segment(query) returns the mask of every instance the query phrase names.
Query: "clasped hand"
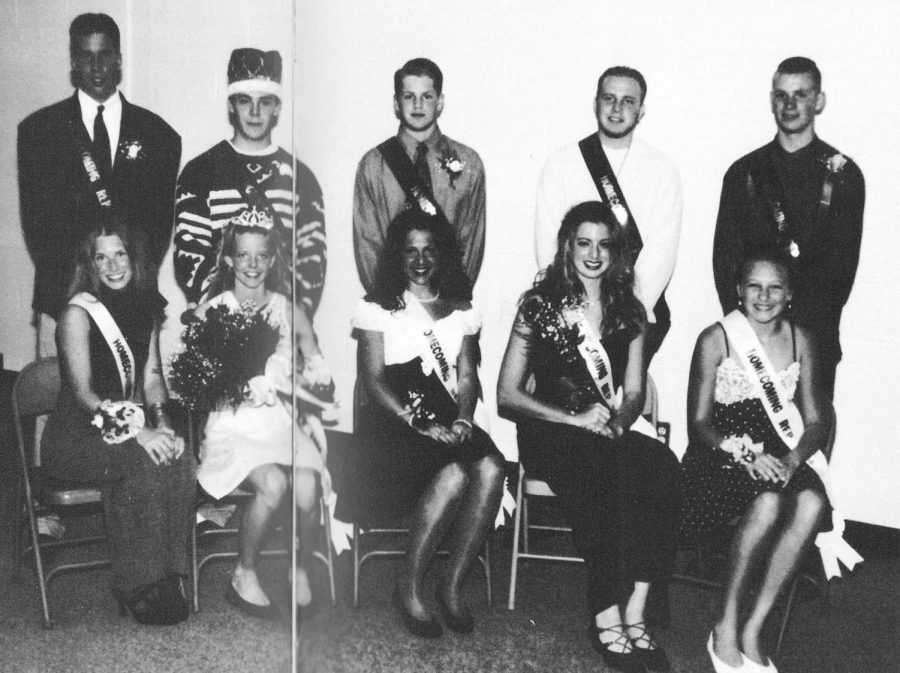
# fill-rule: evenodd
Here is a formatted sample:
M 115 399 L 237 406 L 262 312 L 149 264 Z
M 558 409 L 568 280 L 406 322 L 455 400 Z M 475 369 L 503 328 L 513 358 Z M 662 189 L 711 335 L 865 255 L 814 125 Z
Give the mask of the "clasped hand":
M 421 434 L 427 436 L 437 441 L 450 445 L 456 445 L 465 442 L 471 435 L 472 429 L 462 423 L 455 423 L 448 427 L 438 423 L 432 423 L 426 427 L 417 431 Z
M 791 454 L 785 457 L 785 460 L 781 460 L 769 454 L 764 453 L 760 453 L 755 455 L 753 462 L 745 464 L 745 468 L 750 475 L 755 480 L 762 480 L 776 482 L 782 482 L 785 486 L 790 481 L 797 468 L 796 461 L 792 459 Z
M 612 414 L 608 408 L 598 403 L 595 403 L 582 412 L 575 414 L 571 417 L 571 423 L 576 426 L 611 439 L 617 438 L 621 433 L 617 433 L 611 424 L 612 418 Z
M 182 455 L 185 447 L 183 438 L 177 436 L 173 430 L 169 428 L 152 429 L 144 427 L 138 434 L 136 439 L 156 465 L 170 465 Z

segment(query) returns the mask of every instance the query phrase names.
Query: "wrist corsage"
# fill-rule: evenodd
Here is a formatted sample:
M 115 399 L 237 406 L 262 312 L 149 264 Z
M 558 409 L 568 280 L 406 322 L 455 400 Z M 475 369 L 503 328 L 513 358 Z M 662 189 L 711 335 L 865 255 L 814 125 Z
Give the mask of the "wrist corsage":
M 732 465 L 748 465 L 754 462 L 758 454 L 763 452 L 763 443 L 754 443 L 748 435 L 744 434 L 742 437 L 733 436 L 729 436 L 719 444 L 718 448 L 731 455 L 733 461 Z
M 104 400 L 100 405 L 92 420 L 91 424 L 100 430 L 103 440 L 109 444 L 118 444 L 136 436 L 145 425 L 145 417 L 144 412 L 139 406 L 132 402 L 123 400 L 117 401 Z

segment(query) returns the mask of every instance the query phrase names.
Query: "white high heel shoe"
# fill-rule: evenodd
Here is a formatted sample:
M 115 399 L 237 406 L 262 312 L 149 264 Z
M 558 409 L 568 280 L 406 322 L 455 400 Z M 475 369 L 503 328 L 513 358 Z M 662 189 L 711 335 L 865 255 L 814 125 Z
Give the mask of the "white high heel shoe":
M 713 666 L 716 673 L 733 673 L 738 671 L 749 672 L 750 670 L 747 665 L 750 661 L 741 654 L 741 664 L 738 666 L 732 666 L 719 658 L 714 651 L 714 636 L 711 630 L 707 645 L 707 650 L 712 661 Z M 759 670 L 765 670 L 772 673 L 769 669 L 761 669 Z
M 766 659 L 766 664 L 758 664 L 747 656 L 742 654 L 744 665 L 744 670 L 748 673 L 778 673 L 773 661 L 769 658 Z

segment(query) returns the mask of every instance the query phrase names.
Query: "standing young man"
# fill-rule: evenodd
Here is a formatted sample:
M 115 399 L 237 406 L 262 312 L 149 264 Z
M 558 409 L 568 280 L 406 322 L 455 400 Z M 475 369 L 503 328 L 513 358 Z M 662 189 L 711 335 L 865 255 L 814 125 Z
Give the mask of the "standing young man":
M 264 52 L 253 47 L 233 50 L 229 61 L 227 90 L 229 118 L 234 131 L 231 139 L 222 141 L 189 162 L 178 179 L 175 242 L 175 275 L 191 308 L 206 298 L 224 228 L 234 214 L 247 207 L 268 211 L 275 219 L 279 233 L 280 253 L 290 268 L 292 257 L 291 241 L 297 249 L 293 273 L 284 277 L 280 293 L 294 297 L 295 304 L 304 307 L 311 316 L 320 301 L 326 269 L 326 246 L 322 190 L 312 172 L 288 152 L 272 143 L 272 132 L 278 122 L 281 109 L 282 59 L 277 51 Z
M 599 130 L 577 143 L 563 147 L 550 157 L 543 171 L 538 188 L 535 228 L 535 248 L 539 267 L 544 268 L 552 262 L 556 247 L 556 235 L 563 217 L 569 209 L 581 202 L 600 200 L 610 206 L 629 235 L 635 269 L 635 292 L 645 308 L 649 325 L 645 343 L 646 359 L 648 363 L 658 349 L 670 325 L 670 313 L 663 294 L 674 270 L 681 228 L 682 196 L 679 174 L 671 161 L 659 151 L 634 136 L 635 129 L 645 114 L 646 82 L 641 72 L 629 67 L 616 66 L 606 70 L 599 78 L 594 106 Z
M 416 58 L 408 62 L 394 74 L 394 112 L 400 122 L 398 134 L 367 152 L 358 165 L 354 191 L 353 218 L 354 248 L 358 272 L 366 293 L 373 289 L 376 264 L 391 220 L 404 209 L 414 207 L 441 218 L 455 233 L 462 255 L 463 268 L 474 285 L 483 259 L 485 232 L 485 177 L 482 162 L 475 151 L 443 134 L 436 123 L 444 108 L 442 72 L 434 62 L 424 58 Z
M 815 122 L 827 102 L 821 87 L 821 73 L 813 61 L 803 56 L 785 59 L 774 73 L 770 102 L 777 129 L 776 139 L 736 161 L 725 174 L 714 240 L 713 270 L 721 308 L 726 315 L 738 305 L 737 285 L 742 259 L 756 247 L 780 247 L 792 258 L 792 318 L 813 333 L 821 356 L 821 381 L 832 400 L 836 368 L 842 354 L 839 341 L 839 322 L 855 278 L 861 241 L 865 192 L 864 178 L 856 163 L 816 137 Z
M 99 221 L 100 208 L 115 207 L 123 211 L 130 224 L 144 233 L 150 258 L 157 266 L 164 256 L 171 235 L 175 184 L 181 152 L 180 137 L 163 119 L 151 112 L 128 102 L 117 88 L 123 75 L 119 28 L 113 19 L 105 14 L 81 14 L 73 20 L 69 28 L 71 81 L 76 90 L 73 96 L 31 114 L 18 126 L 18 158 L 21 219 L 25 239 L 35 267 L 33 303 L 34 323 L 37 331 L 36 356 L 55 355 L 55 319 L 66 301 L 78 247 L 87 232 Z

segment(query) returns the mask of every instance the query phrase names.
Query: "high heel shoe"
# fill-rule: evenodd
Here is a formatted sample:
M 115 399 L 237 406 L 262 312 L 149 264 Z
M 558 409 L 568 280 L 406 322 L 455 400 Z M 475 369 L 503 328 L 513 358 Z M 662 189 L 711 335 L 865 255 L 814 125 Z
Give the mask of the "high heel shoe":
M 640 631 L 640 635 L 636 639 L 629 635 L 634 651 L 645 667 L 651 671 L 663 673 L 671 670 L 671 664 L 665 652 L 653 638 L 649 632 L 645 623 L 642 621 L 632 624 L 625 625 L 626 632 L 630 629 L 636 629 Z M 647 647 L 639 647 L 637 643 L 646 643 Z
M 607 628 L 598 627 L 593 622 L 589 625 L 588 633 L 592 646 L 601 656 L 608 667 L 627 673 L 644 673 L 644 667 L 621 623 Z M 606 631 L 619 634 L 615 639 L 605 643 L 600 640 L 600 634 Z M 610 651 L 611 646 L 619 645 L 624 647 L 626 644 L 632 647 L 631 651 L 623 652 Z
M 270 620 L 277 620 L 281 618 L 281 614 L 277 607 L 273 604 L 265 605 L 261 605 L 249 602 L 240 596 L 229 580 L 225 596 L 226 601 L 246 614 L 258 618 Z
M 744 665 L 744 670 L 747 673 L 778 673 L 777 669 L 774 664 L 771 658 L 767 658 L 765 664 L 760 664 L 754 661 L 746 655 L 742 653 Z
M 719 658 L 716 654 L 714 648 L 714 635 L 711 630 L 707 645 L 707 650 L 712 661 L 713 666 L 716 673 L 734 673 L 738 671 L 748 672 L 747 664 L 748 660 L 741 654 L 741 664 L 737 666 L 732 666 Z
M 417 618 L 410 613 L 404 604 L 401 595 L 399 587 L 396 587 L 393 596 L 393 601 L 396 608 L 399 612 L 405 627 L 412 634 L 420 637 L 432 639 L 440 637 L 443 632 L 439 623 L 433 616 L 426 620 L 422 620 Z
M 462 634 L 469 634 L 473 632 L 474 628 L 474 619 L 468 607 L 465 605 L 459 615 L 454 615 L 450 610 L 443 596 L 440 586 L 436 587 L 435 595 L 442 618 L 446 626 L 452 631 Z

